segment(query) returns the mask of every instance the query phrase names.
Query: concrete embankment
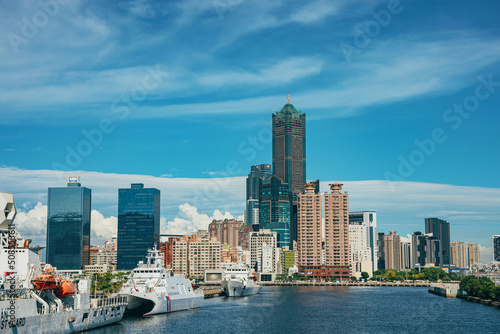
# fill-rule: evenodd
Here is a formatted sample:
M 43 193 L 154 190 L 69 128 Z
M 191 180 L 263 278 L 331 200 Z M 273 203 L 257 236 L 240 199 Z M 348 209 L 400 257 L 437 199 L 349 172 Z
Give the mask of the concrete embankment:
M 299 281 L 294 282 L 260 282 L 259 284 L 263 286 L 348 286 L 371 287 L 385 286 L 392 287 L 426 287 L 430 286 L 430 283 L 413 283 L 403 282 L 399 283 L 393 282 L 361 282 L 357 283 L 353 282 L 338 282 L 340 283 L 332 282 L 317 282 Z
M 428 292 L 434 294 L 448 298 L 456 298 L 459 292 L 459 284 L 442 284 L 438 285 L 432 284 L 429 288 Z
M 458 294 L 457 296 L 458 298 L 466 300 L 470 302 L 479 303 L 484 305 L 496 307 L 496 308 L 500 309 L 500 302 L 496 301 L 493 301 L 479 298 L 479 297 L 466 296 L 464 295 Z

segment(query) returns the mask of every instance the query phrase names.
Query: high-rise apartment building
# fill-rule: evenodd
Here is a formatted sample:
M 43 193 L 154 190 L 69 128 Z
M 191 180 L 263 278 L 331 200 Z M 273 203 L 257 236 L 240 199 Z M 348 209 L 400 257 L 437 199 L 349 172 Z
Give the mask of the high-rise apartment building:
M 307 272 L 311 271 L 317 267 L 323 265 L 322 248 L 322 207 L 321 194 L 314 192 L 315 188 L 313 184 L 309 183 L 305 185 L 305 193 L 298 195 L 298 211 L 297 220 L 298 234 L 297 247 L 299 272 Z
M 401 271 L 401 237 L 395 233 L 397 231 L 390 231 L 388 235 L 384 235 L 384 244 L 385 250 L 384 248 L 385 258 L 385 269 L 393 269 L 397 271 Z
M 276 242 L 277 236 L 276 232 L 272 231 L 268 229 L 263 229 L 256 232 L 250 232 L 250 252 L 251 268 L 255 269 L 258 272 L 264 272 L 263 269 L 268 270 L 269 266 L 267 262 L 265 264 L 262 259 L 268 259 L 269 255 L 269 246 L 272 250 L 272 272 L 277 273 L 277 267 L 278 257 L 276 249 Z
M 349 242 L 349 202 L 347 192 L 341 193 L 343 185 L 336 182 L 330 185 L 331 193 L 324 193 L 324 205 L 325 233 L 324 237 L 325 245 L 324 249 L 325 253 L 325 266 L 334 270 L 334 276 L 345 278 L 349 277 L 350 271 Z
M 132 183 L 131 188 L 121 189 L 118 190 L 118 223 L 117 270 L 130 270 L 135 268 L 139 262 L 145 259 L 148 249 L 159 246 L 160 224 L 160 190 L 153 188 L 144 188 L 143 183 Z
M 412 268 L 411 257 L 411 252 L 412 254 L 411 247 L 411 242 L 409 241 L 401 241 L 401 269 L 403 270 Z
M 370 261 L 372 266 L 371 272 L 378 270 L 377 255 L 378 250 L 377 243 L 377 233 L 376 212 L 372 211 L 364 211 L 362 212 L 353 212 L 349 213 L 349 228 L 351 256 L 351 267 L 361 267 L 361 262 L 365 262 Z
M 188 237 L 186 236 L 181 238 L 172 240 L 172 245 L 173 243 L 172 250 L 172 271 L 175 273 L 184 275 L 188 277 Z
M 277 233 L 277 242 L 279 248 L 290 245 L 290 232 L 291 206 L 289 185 L 274 175 L 273 177 L 264 179 L 262 183 L 262 188 L 259 211 L 260 215 L 259 224 L 261 229 L 269 229 Z
M 202 232 L 190 236 L 186 235 L 179 238 L 173 238 L 169 241 L 172 242 L 172 261 L 171 266 L 174 273 L 185 275 L 187 277 L 203 277 L 206 270 L 213 269 L 220 269 L 222 256 L 222 245 L 215 237 L 211 237 L 202 230 Z
M 459 268 L 467 268 L 467 250 L 466 245 L 464 242 L 456 241 L 452 241 L 451 246 L 452 264 L 456 265 Z
M 411 264 L 412 268 L 421 267 L 425 267 L 427 262 L 427 253 L 428 245 L 427 247 L 429 236 L 419 231 L 417 231 L 412 234 L 412 262 Z
M 231 248 L 235 248 L 241 246 L 239 242 L 240 239 L 239 232 L 244 227 L 246 231 L 247 228 L 242 221 L 238 221 L 235 219 L 226 219 L 222 220 L 213 220 L 209 225 L 209 233 L 210 237 L 213 237 L 223 245 L 226 244 Z
M 444 220 L 436 218 L 425 218 L 425 234 L 432 234 L 435 239 L 439 240 L 439 248 L 437 251 L 436 266 L 441 266 L 445 264 L 450 264 L 451 260 L 451 247 L 450 230 L 450 226 L 448 222 Z
M 467 245 L 468 251 L 468 264 L 470 269 L 474 264 L 479 263 L 480 263 L 480 251 L 479 244 L 474 244 L 473 242 L 469 242 Z
M 60 270 L 79 270 L 90 264 L 90 243 L 91 221 L 91 189 L 82 187 L 78 177 L 71 177 L 66 187 L 56 187 L 48 189 L 47 243 L 46 258 L 47 262 Z
M 303 192 L 303 187 L 306 182 L 306 115 L 297 109 L 291 104 L 289 96 L 287 102 L 281 110 L 272 115 L 272 127 L 273 175 L 277 176 L 279 179 L 288 184 L 291 204 L 290 229 L 290 247 L 293 247 L 293 242 L 297 240 L 297 195 Z
M 219 269 L 221 262 L 221 243 L 212 237 L 204 237 L 200 238 L 195 238 L 191 241 L 188 242 L 188 277 L 204 277 L 205 270 L 214 269 Z
M 494 235 L 492 236 L 493 254 L 493 260 L 496 261 L 500 261 L 500 235 Z

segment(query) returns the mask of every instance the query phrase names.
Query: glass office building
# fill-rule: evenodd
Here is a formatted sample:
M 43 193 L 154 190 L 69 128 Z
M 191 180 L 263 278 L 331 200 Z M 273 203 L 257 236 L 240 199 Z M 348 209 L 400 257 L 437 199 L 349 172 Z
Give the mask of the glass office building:
M 289 188 L 288 184 L 284 182 L 274 175 L 272 178 L 263 180 L 260 206 L 259 211 L 259 221 L 260 229 L 269 229 L 277 233 L 277 247 L 280 248 L 285 246 L 289 246 L 290 240 L 290 229 L 291 207 Z
M 46 255 L 46 262 L 60 270 L 79 270 L 84 268 L 84 266 L 90 264 L 91 201 L 91 189 L 83 187 L 82 188 L 78 178 L 71 178 L 67 187 L 48 188 L 47 244 Z
M 446 221 L 441 219 L 435 218 L 425 218 L 425 234 L 432 234 L 433 238 L 437 240 L 437 242 L 434 242 L 434 252 L 432 252 L 436 254 L 436 260 L 435 265 L 440 267 L 451 264 L 451 251 L 450 228 L 450 224 Z
M 160 231 L 160 190 L 153 188 L 144 188 L 143 183 L 133 183 L 129 189 L 119 189 L 118 196 L 118 228 L 117 251 L 117 270 L 130 270 L 136 268 L 139 261 L 145 260 L 148 248 L 158 247 Z

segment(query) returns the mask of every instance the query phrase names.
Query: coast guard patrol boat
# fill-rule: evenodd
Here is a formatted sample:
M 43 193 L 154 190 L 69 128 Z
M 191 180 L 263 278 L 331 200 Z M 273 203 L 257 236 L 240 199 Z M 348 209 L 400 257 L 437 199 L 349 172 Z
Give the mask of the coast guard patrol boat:
M 148 250 L 148 255 L 146 258 L 146 263 L 140 261 L 137 268 L 132 271 L 129 279 L 122 287 L 120 294 L 127 297 L 128 305 L 126 311 L 127 315 L 139 315 L 148 316 L 158 314 L 191 309 L 201 307 L 204 296 L 203 292 L 198 292 L 193 289 L 190 281 L 181 275 L 175 275 L 171 272 L 166 270 L 159 255 L 159 251 L 155 248 L 152 250 Z
M 15 228 L 14 220 L 16 211 L 13 194 L 0 192 L 0 334 L 7 333 L 73 333 L 91 329 L 115 323 L 121 320 L 125 312 L 125 300 L 121 298 L 90 299 L 90 281 L 83 279 L 75 282 L 58 277 L 50 265 L 46 265 L 45 269 L 42 273 L 38 254 L 29 248 L 30 239 L 24 241 Z

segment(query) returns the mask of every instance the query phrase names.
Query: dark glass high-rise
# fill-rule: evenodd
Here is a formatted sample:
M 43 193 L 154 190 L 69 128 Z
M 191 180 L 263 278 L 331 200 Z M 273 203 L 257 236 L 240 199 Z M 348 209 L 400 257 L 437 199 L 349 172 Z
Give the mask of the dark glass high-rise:
M 160 190 L 153 188 L 144 188 L 143 183 L 132 183 L 131 188 L 121 189 L 118 190 L 118 227 L 117 250 L 117 270 L 130 270 L 136 268 L 139 261 L 145 260 L 148 248 L 158 247 L 160 231 Z
M 90 243 L 91 221 L 91 189 L 83 187 L 77 178 L 70 178 L 70 181 L 66 187 L 58 187 L 48 188 L 47 242 L 46 257 L 46 262 L 60 270 L 79 270 L 84 269 L 84 266 L 90 264 Z
M 262 189 L 260 206 L 259 211 L 259 227 L 262 229 L 270 229 L 277 233 L 277 247 L 289 246 L 290 242 L 290 227 L 291 205 L 288 184 L 284 182 L 277 177 L 275 175 L 269 179 L 264 179 L 262 183 Z
M 292 242 L 297 240 L 297 195 L 303 192 L 303 188 L 306 181 L 306 115 L 302 111 L 298 111 L 290 102 L 289 95 L 287 102 L 281 110 L 272 115 L 272 134 L 273 156 L 273 175 L 284 181 L 289 187 L 291 205 L 290 228 L 290 247 L 294 246 Z
M 435 218 L 425 218 L 425 233 L 428 234 L 432 233 L 433 238 L 437 240 L 434 244 L 435 251 L 436 255 L 436 260 L 435 265 L 441 267 L 445 264 L 451 264 L 451 251 L 450 228 L 450 224 L 446 221 L 441 219 Z

